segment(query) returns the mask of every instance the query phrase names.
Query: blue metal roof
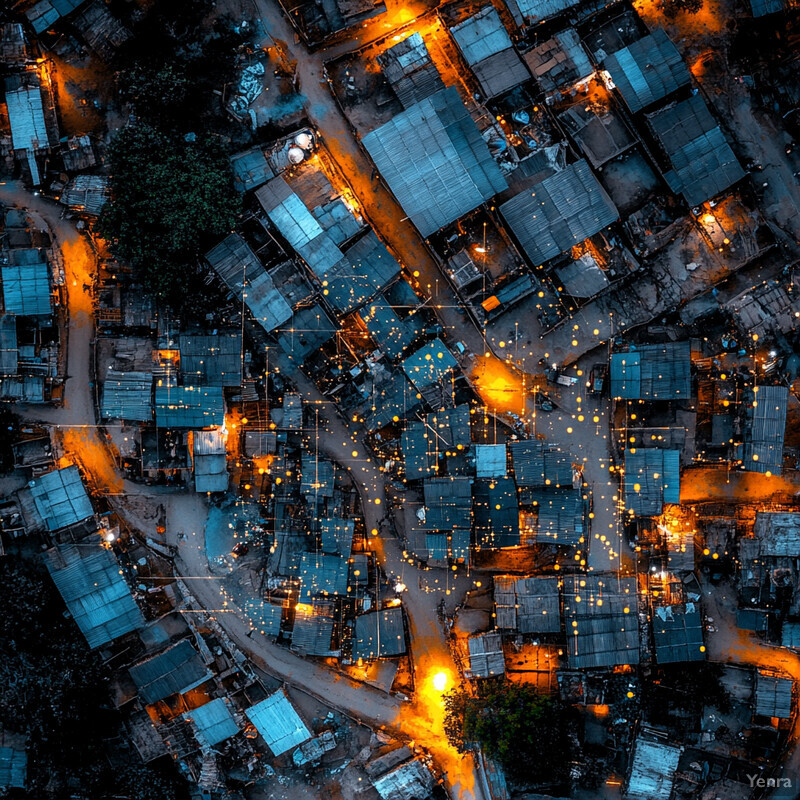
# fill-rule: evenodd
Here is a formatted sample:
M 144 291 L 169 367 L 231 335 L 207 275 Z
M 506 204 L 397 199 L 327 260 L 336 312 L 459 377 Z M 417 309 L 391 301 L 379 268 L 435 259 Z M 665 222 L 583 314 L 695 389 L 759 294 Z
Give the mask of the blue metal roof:
M 8 265 L 2 266 L 2 284 L 5 312 L 25 316 L 39 316 L 51 314 L 50 270 L 47 264 L 43 261 L 39 263 Z
M 788 388 L 784 386 L 758 386 L 751 403 L 747 409 L 747 417 L 748 423 L 744 431 L 744 446 L 742 452 L 743 465 L 746 470 L 777 475 L 781 474 L 783 462 L 783 451 L 788 402 Z
M 323 552 L 349 557 L 351 553 L 354 530 L 354 519 L 327 518 L 320 521 L 321 547 Z
M 520 193 L 500 206 L 500 212 L 530 261 L 537 266 L 572 248 L 616 221 L 619 215 L 614 203 L 594 175 L 585 160 L 580 160 Z
M 414 105 L 363 138 L 362 142 L 401 206 L 423 236 L 427 236 L 471 211 L 499 192 L 507 188 L 506 181 L 492 157 L 488 147 L 454 87 L 449 87 Z
M 232 712 L 230 702 L 227 698 L 221 697 L 185 713 L 183 717 L 194 724 L 198 741 L 203 745 L 211 747 L 237 734 L 239 729 Z
M 500 478 L 496 479 L 477 479 L 473 485 L 473 529 L 477 546 L 487 548 L 501 548 L 518 546 L 520 542 L 519 515 L 516 486 L 512 478 Z
M 387 80 L 394 90 L 403 107 L 407 108 L 445 88 L 441 76 L 431 59 L 424 41 L 419 33 L 415 32 L 405 39 L 389 48 L 378 56 L 378 61 Z
M 180 368 L 184 384 L 212 386 L 237 387 L 241 386 L 243 353 L 241 332 L 211 335 L 181 335 L 179 339 L 180 359 Z
M 251 721 L 276 757 L 311 738 L 311 734 L 292 704 L 284 690 L 280 689 L 263 701 L 246 710 L 245 713 Z
M 222 387 L 214 386 L 204 387 L 160 385 L 155 388 L 156 426 L 166 428 L 187 428 L 200 429 L 212 426 L 221 426 L 224 421 L 224 400 Z
M 549 18 L 557 15 L 579 4 L 580 0 L 504 0 L 518 26 L 538 24 Z
M 507 453 L 505 444 L 477 444 L 474 446 L 476 465 L 476 474 L 478 478 L 495 478 L 505 477 L 507 473 Z
M 234 185 L 238 191 L 245 192 L 256 188 L 275 176 L 275 174 L 262 149 L 257 147 L 234 155 L 231 159 L 231 163 L 234 179 Z
M 294 624 L 292 631 L 292 649 L 299 651 L 303 655 L 328 657 L 334 654 L 332 643 L 334 631 L 334 622 L 332 617 L 321 613 L 326 610 L 315 605 L 309 612 L 299 606 L 296 610 Z
M 681 87 L 689 85 L 691 80 L 689 71 L 680 53 L 664 31 L 659 28 L 655 32 L 636 41 L 606 58 L 602 66 L 609 72 L 614 83 L 632 112 L 637 112 L 670 95 Z
M 27 782 L 27 753 L 23 750 L 19 750 L 9 747 L 0 747 L 0 788 L 5 789 L 25 789 Z
M 264 634 L 279 636 L 283 610 L 281 606 L 272 604 L 266 600 L 260 598 L 246 597 L 243 603 L 243 610 L 247 619 L 254 629 Z
M 300 197 L 293 192 L 282 177 L 276 177 L 256 191 L 256 197 L 272 223 L 288 243 L 303 259 L 318 278 L 323 279 L 323 274 L 343 258 L 342 253 L 302 201 Z
M 680 500 L 680 452 L 676 450 L 650 449 L 637 448 L 627 450 L 625 454 L 625 463 L 624 486 L 626 508 L 638 516 L 656 516 L 661 514 L 665 504 L 678 504 Z
M 76 466 L 71 466 L 47 473 L 29 482 L 31 493 L 37 510 L 50 531 L 58 530 L 91 517 L 94 511 Z
M 427 478 L 424 484 L 424 496 L 426 513 L 425 526 L 427 530 L 449 531 L 458 528 L 470 530 L 472 521 L 472 501 L 471 480 L 466 477 Z
M 682 194 L 689 205 L 695 206 L 713 198 L 743 178 L 746 174 L 701 96 L 696 96 L 667 108 L 649 117 L 650 125 L 670 160 L 673 169 L 663 175 L 672 190 Z
M 0 314 L 0 376 L 12 376 L 17 374 L 18 368 L 18 353 L 16 320 L 16 316 L 12 314 Z
M 5 93 L 12 138 L 12 149 L 17 150 L 27 150 L 32 151 L 49 147 L 49 143 L 43 109 L 41 89 L 37 86 L 25 86 Z
M 783 0 L 750 0 L 751 10 L 753 17 L 759 17 L 778 12 L 784 10 L 784 4 Z
M 199 654 L 188 640 L 183 640 L 164 651 L 129 668 L 130 675 L 139 690 L 139 695 L 146 704 L 153 704 L 174 694 L 183 693 L 195 688 L 210 678 L 211 674 L 203 662 Z
M 537 513 L 536 531 L 533 541 L 538 544 L 551 544 L 567 546 L 577 546 L 580 542 L 581 537 L 585 537 L 587 532 L 586 517 L 588 504 L 580 490 L 569 488 L 548 488 L 529 490 L 523 494 L 522 502 L 534 506 Z
M 508 444 L 511 455 L 517 486 L 528 488 L 547 487 L 553 488 L 573 486 L 573 459 L 571 455 L 542 440 L 531 439 L 512 442 Z
M 425 424 L 420 421 L 414 420 L 407 424 L 401 436 L 401 449 L 403 456 L 405 468 L 405 476 L 407 480 L 416 480 L 434 474 L 434 468 L 437 462 L 435 449 L 431 446 L 430 435 Z
M 379 348 L 392 360 L 401 356 L 406 349 L 422 334 L 423 326 L 421 317 L 416 314 L 410 314 L 401 319 L 396 311 L 382 293 L 358 313 L 360 317 L 366 326 L 371 337 Z
M 355 236 L 362 228 L 362 223 L 356 218 L 351 210 L 341 197 L 312 209 L 312 213 L 337 246 L 341 246 L 345 242 Z
M 45 561 L 48 570 L 65 603 L 91 648 L 99 647 L 143 626 L 144 618 L 121 571 L 120 566 L 113 552 L 98 543 L 93 546 L 64 544 L 46 552 Z
M 655 607 L 652 617 L 652 625 L 655 643 L 656 660 L 659 664 L 705 660 L 701 614 L 695 604 L 688 604 L 684 609 L 677 606 Z
M 332 555 L 318 554 L 305 552 L 301 555 L 299 569 L 297 575 L 303 584 L 300 593 L 301 598 L 306 601 L 313 597 L 323 595 L 337 595 L 346 596 L 348 588 L 348 560 L 338 555 Z
M 320 305 L 299 309 L 288 323 L 280 327 L 276 333 L 279 345 L 283 351 L 297 362 L 301 363 L 331 339 L 339 328 Z
M 400 266 L 371 229 L 368 233 L 346 250 L 345 256 L 328 270 L 323 271 L 319 276 L 323 286 L 323 294 L 339 313 L 345 314 L 363 305 L 400 274 Z
M 610 391 L 612 397 L 627 399 L 665 400 L 689 399 L 691 395 L 691 346 L 689 341 L 647 345 L 640 345 L 625 352 L 612 353 L 610 364 Z
M 129 421 L 150 422 L 153 418 L 153 374 L 143 372 L 120 372 L 109 370 L 103 382 L 101 409 L 101 415 L 103 419 L 116 419 Z
M 401 605 L 357 616 L 353 636 L 353 658 L 367 660 L 384 657 L 398 656 L 406 653 L 406 647 L 403 610 Z
M 371 407 L 365 418 L 367 429 L 372 432 L 381 428 L 394 421 L 399 421 L 405 419 L 417 409 L 421 403 L 416 389 L 408 380 L 403 372 L 398 370 L 391 373 L 389 379 L 385 381 L 373 391 Z
M 410 381 L 419 389 L 441 381 L 450 379 L 457 366 L 457 360 L 438 337 L 422 347 L 406 358 L 402 363 L 403 368 Z

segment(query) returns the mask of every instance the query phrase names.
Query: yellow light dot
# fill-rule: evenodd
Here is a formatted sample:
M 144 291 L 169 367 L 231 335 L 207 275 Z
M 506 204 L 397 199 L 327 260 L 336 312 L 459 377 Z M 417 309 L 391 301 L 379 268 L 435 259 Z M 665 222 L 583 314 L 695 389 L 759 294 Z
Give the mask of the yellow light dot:
M 703 551 L 703 555 L 707 556 L 710 555 L 710 550 L 707 548 L 706 547 Z
M 572 346 L 578 347 L 578 341 L 577 339 L 573 339 L 572 342 Z
M 358 457 L 358 452 L 357 450 L 353 450 L 352 453 L 352 457 L 354 457 L 354 458 Z
M 250 484 L 245 484 L 244 489 L 246 490 L 250 490 L 251 486 Z
M 706 652 L 706 647 L 703 645 L 701 645 L 700 648 L 700 652 Z
M 598 334 L 599 336 L 599 329 L 595 328 L 593 331 L 593 335 L 597 336 Z
M 626 614 L 630 613 L 630 608 L 626 606 L 625 608 L 624 606 L 623 612 Z
M 593 417 L 593 421 L 594 423 L 598 423 L 600 418 L 598 418 L 600 417 L 596 415 L 594 416 Z
M 577 419 L 581 422 L 585 419 L 583 415 L 578 415 Z
M 639 492 L 641 491 L 641 487 L 639 483 L 635 483 L 633 488 L 635 492 Z
M 571 427 L 569 427 L 566 429 L 568 434 L 569 434 L 573 433 L 573 428 Z
M 626 696 L 630 699 L 634 697 L 634 693 L 632 691 L 628 691 Z
M 719 558 L 719 554 L 717 553 L 715 553 L 712 555 L 712 559 L 716 560 Z
M 505 341 L 500 341 L 499 343 L 499 347 L 501 348 L 505 348 L 506 344 Z
M 448 678 L 446 673 L 441 672 L 434 675 L 432 680 L 433 684 L 435 690 L 441 693 L 446 689 L 448 682 Z

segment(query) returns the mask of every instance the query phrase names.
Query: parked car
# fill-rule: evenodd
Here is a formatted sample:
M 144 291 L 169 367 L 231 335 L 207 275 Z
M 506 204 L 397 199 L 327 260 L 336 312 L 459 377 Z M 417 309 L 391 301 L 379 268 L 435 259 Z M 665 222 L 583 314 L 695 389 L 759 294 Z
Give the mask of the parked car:
M 245 542 L 239 542 L 232 548 L 231 554 L 234 558 L 238 558 L 246 555 L 249 551 L 249 545 Z

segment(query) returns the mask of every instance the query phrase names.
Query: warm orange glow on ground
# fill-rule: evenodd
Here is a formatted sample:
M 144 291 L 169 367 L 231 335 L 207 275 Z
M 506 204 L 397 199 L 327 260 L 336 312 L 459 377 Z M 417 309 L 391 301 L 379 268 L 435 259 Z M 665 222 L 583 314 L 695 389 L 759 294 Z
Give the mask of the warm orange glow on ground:
M 526 396 L 525 387 L 521 373 L 506 363 L 492 356 L 479 356 L 476 360 L 472 371 L 469 376 L 482 400 L 491 411 L 506 412 L 518 414 L 524 414 L 526 410 Z
M 443 672 L 439 672 L 434 675 L 432 681 L 435 690 L 439 692 L 444 692 L 448 685 L 448 678 L 447 673 Z

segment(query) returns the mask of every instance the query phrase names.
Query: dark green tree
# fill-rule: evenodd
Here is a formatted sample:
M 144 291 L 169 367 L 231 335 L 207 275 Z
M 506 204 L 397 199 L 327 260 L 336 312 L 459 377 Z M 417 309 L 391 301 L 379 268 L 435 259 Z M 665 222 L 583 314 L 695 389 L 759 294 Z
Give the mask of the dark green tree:
M 151 291 L 169 301 L 175 301 L 184 296 L 199 253 L 232 229 L 240 208 L 240 198 L 233 188 L 230 164 L 225 150 L 216 138 L 207 136 L 189 137 L 161 130 L 147 124 L 131 124 L 120 131 L 111 144 L 110 161 L 112 180 L 112 199 L 103 209 L 97 228 L 100 235 L 109 240 L 116 255 L 131 264 Z
M 680 13 L 696 14 L 703 8 L 703 0 L 663 0 L 663 8 L 665 16 L 671 19 L 676 17 Z
M 509 778 L 520 786 L 539 786 L 560 784 L 566 779 L 572 757 L 572 747 L 568 731 L 568 710 L 556 699 L 542 694 L 529 685 L 512 683 L 505 681 L 493 681 L 482 686 L 475 696 L 459 688 L 445 695 L 445 732 L 451 744 L 463 753 L 473 743 L 478 744 L 486 754 L 500 764 Z

